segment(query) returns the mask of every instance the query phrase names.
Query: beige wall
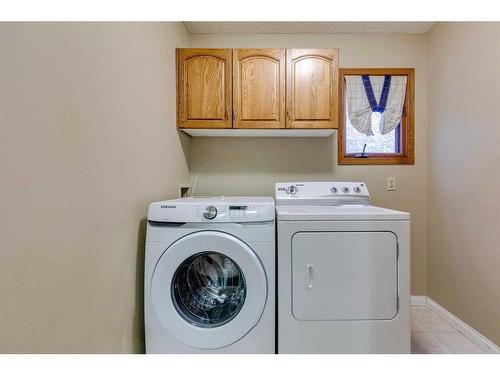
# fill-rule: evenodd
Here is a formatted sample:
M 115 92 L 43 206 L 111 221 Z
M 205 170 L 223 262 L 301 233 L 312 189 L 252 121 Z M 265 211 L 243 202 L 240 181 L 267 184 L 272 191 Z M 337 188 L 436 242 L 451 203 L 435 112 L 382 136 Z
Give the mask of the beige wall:
M 432 29 L 429 42 L 429 139 L 428 295 L 481 333 L 500 345 L 500 249 L 499 244 L 500 212 L 500 121 L 498 114 L 500 91 L 500 23 L 440 23 Z
M 212 194 L 273 195 L 274 182 L 290 180 L 361 180 L 367 182 L 375 204 L 412 212 L 412 294 L 426 295 L 426 213 L 427 191 L 427 152 L 426 148 L 427 130 L 426 112 L 427 96 L 427 35 L 366 35 L 192 35 L 193 47 L 283 47 L 340 48 L 340 67 L 414 67 L 416 74 L 416 112 L 415 121 L 416 143 L 416 162 L 414 166 L 337 166 L 337 144 L 336 135 L 322 139 L 217 139 L 192 138 L 190 166 L 192 176 L 199 175 L 196 194 Z M 398 189 L 395 193 L 386 191 L 386 177 L 396 176 Z
M 186 46 L 188 34 L 182 24 L 151 23 L 59 24 L 5 24 L 0 24 L 0 208 L 0 352 L 127 352 L 143 350 L 142 277 L 144 242 L 144 219 L 149 201 L 175 197 L 178 182 L 188 180 L 187 147 L 188 137 L 181 142 L 175 127 L 175 46 Z

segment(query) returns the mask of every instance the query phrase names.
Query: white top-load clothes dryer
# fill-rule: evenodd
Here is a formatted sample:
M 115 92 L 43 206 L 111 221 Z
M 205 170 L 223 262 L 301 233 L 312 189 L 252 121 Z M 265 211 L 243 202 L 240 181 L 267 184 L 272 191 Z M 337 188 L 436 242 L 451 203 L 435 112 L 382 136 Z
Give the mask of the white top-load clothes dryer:
M 372 206 L 367 186 L 363 183 L 353 182 L 295 182 L 276 184 L 278 288 L 278 353 L 410 353 L 410 217 L 408 213 Z
M 146 353 L 275 353 L 275 207 L 272 197 L 216 197 L 198 198 L 194 197 L 151 203 L 149 207 L 146 240 L 144 301 Z

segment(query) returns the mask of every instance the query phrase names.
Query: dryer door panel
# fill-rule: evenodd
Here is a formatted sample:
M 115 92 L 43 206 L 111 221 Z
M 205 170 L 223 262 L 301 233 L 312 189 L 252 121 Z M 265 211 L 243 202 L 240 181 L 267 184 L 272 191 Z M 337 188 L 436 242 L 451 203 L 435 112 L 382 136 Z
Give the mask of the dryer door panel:
M 397 311 L 397 239 L 393 232 L 298 232 L 292 238 L 292 313 L 296 320 L 382 320 L 395 318 Z

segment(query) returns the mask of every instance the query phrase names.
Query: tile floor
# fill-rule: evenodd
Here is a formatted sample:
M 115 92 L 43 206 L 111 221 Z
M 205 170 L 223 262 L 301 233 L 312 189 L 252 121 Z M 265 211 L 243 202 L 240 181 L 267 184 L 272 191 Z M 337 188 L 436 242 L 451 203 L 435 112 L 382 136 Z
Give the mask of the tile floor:
M 428 308 L 424 306 L 411 306 L 411 345 L 413 354 L 480 354 L 485 352 L 467 338 L 444 320 Z

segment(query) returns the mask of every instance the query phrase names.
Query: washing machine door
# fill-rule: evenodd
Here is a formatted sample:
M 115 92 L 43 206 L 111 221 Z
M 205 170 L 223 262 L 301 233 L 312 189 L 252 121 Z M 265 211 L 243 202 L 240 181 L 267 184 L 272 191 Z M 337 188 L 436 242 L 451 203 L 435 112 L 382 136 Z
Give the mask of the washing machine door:
M 265 271 L 259 259 L 249 246 L 234 236 L 219 231 L 200 231 L 186 236 L 176 241 L 164 251 L 156 266 L 152 277 L 151 290 L 153 305 L 158 318 L 171 335 L 179 341 L 193 347 L 203 349 L 216 349 L 232 344 L 247 334 L 258 322 L 263 312 L 267 297 L 267 283 Z

